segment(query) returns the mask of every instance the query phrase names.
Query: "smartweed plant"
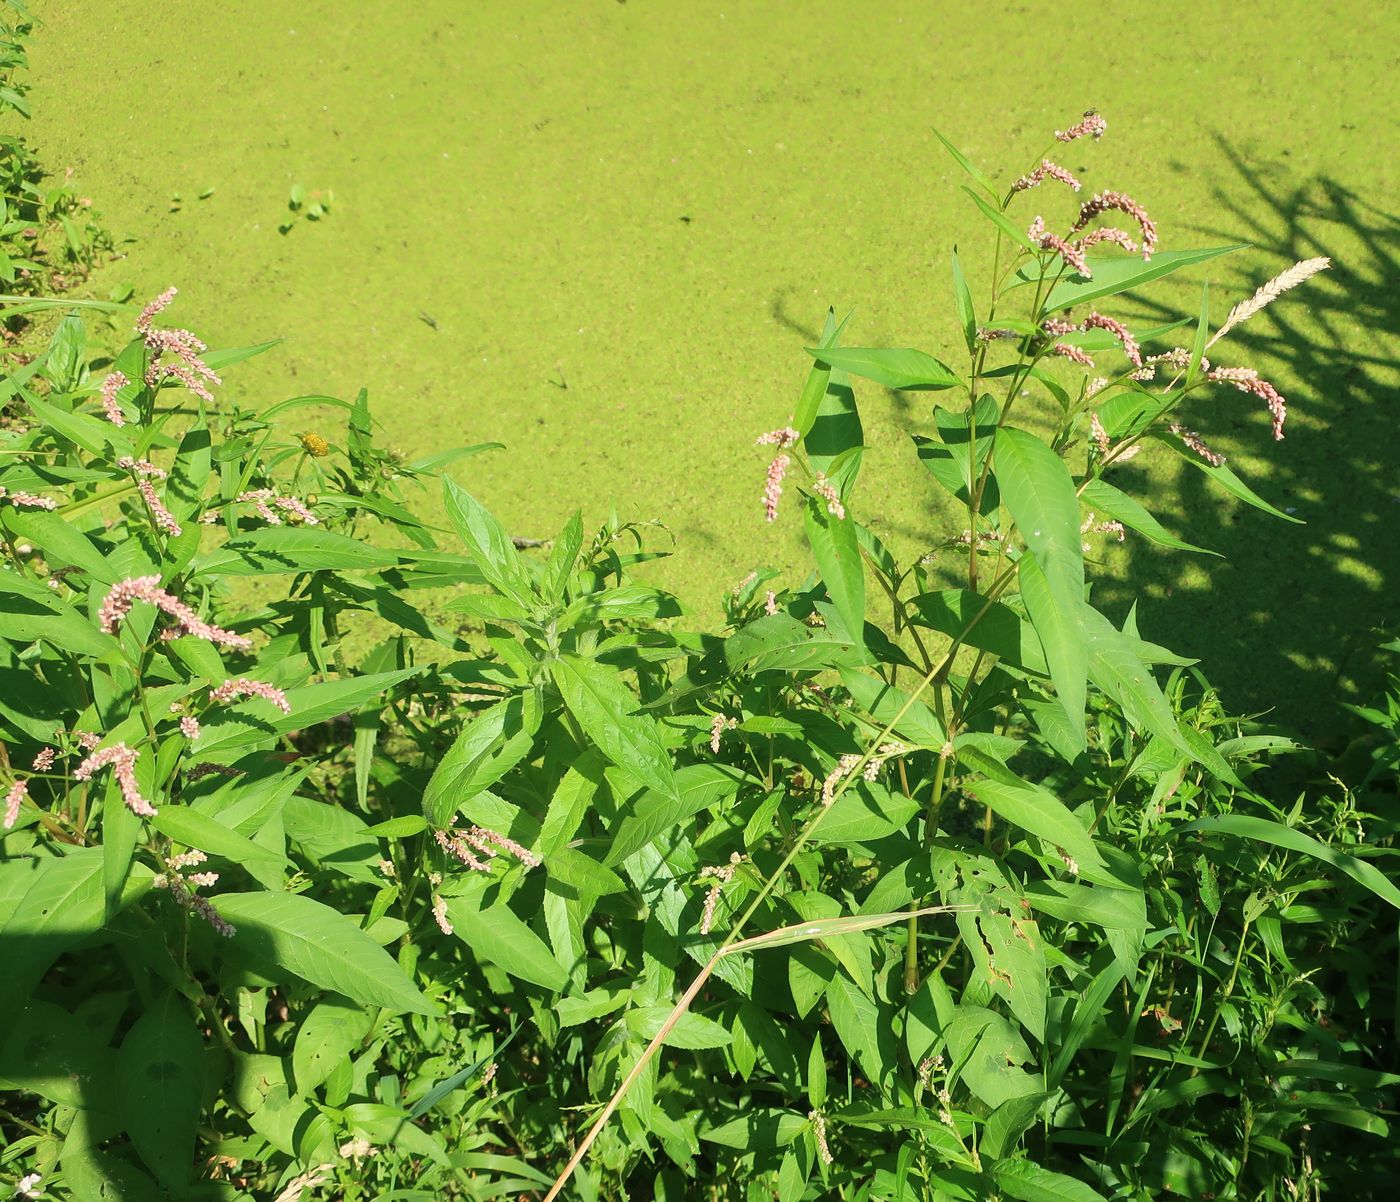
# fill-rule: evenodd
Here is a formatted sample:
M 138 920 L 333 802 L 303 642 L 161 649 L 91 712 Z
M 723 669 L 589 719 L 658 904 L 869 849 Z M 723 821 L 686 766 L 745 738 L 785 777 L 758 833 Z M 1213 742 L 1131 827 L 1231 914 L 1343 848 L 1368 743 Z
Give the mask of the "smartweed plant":
M 1002 190 L 950 146 L 994 240 L 991 277 L 980 302 L 952 258 L 962 369 L 924 351 L 849 347 L 831 313 L 790 419 L 766 435 L 765 518 L 803 521 L 815 571 L 795 586 L 760 570 L 726 592 L 724 630 L 692 633 L 674 597 L 636 577 L 657 555 L 650 527 L 572 517 L 544 548 L 523 548 L 445 469 L 490 443 L 412 462 L 379 446 L 367 398 L 296 397 L 254 413 L 232 400 L 223 374 L 266 346 L 211 353 L 192 332 L 163 325 L 171 291 L 136 316 L 134 339 L 106 362 L 74 316 L 3 387 L 28 417 L 0 443 L 0 782 L 6 794 L 0 897 L 4 1167 L 31 1197 L 436 1198 L 896 1199 L 1313 1198 L 1329 1183 L 1362 1193 L 1396 1168 L 1385 1137 L 1393 1077 L 1395 883 L 1382 872 L 1396 817 L 1333 786 L 1286 806 L 1266 797 L 1260 760 L 1294 745 L 1222 709 L 1203 674 L 1089 601 L 1085 568 L 1100 540 L 1134 536 L 1193 552 L 1128 491 L 1121 466 L 1147 445 L 1166 449 L 1236 498 L 1277 514 L 1195 433 L 1194 398 L 1208 390 L 1248 393 L 1284 434 L 1285 399 L 1247 366 L 1213 362 L 1227 333 L 1326 263 L 1300 263 L 1226 316 L 1140 330 L 1112 313 L 1117 298 L 1234 249 L 1162 250 L 1147 211 L 1120 191 L 1076 201 L 1077 181 L 1047 156 Z M 963 515 L 904 564 L 861 520 L 863 432 L 856 392 L 865 382 L 942 396 L 912 449 Z M 1380 964 L 1333 950 L 1356 928 L 1376 932 Z M 450 530 L 414 515 L 420 485 L 439 487 Z M 1056 143 L 1102 136 L 1104 119 L 1089 113 Z

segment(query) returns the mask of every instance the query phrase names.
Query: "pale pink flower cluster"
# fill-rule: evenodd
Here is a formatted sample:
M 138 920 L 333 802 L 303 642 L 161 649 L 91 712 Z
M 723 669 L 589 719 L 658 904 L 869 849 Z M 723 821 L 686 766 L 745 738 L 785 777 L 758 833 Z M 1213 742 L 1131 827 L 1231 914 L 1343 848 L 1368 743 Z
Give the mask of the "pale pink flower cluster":
M 441 848 L 472 871 L 489 871 L 491 860 L 502 851 L 513 855 L 529 868 L 539 867 L 541 860 L 535 854 L 507 836 L 479 826 L 473 826 L 466 829 L 454 829 L 449 832 L 438 830 L 434 832 L 435 838 Z
M 1172 423 L 1169 428 L 1187 447 L 1212 466 L 1222 466 L 1226 461 L 1226 457 L 1211 450 L 1199 434 L 1184 427 L 1177 423 Z
M 117 466 L 129 471 L 139 477 L 159 479 L 165 479 L 168 474 L 166 470 L 159 467 L 148 460 L 135 458 L 131 456 L 123 456 L 117 460 Z
M 821 804 L 825 807 L 831 805 L 835 798 L 836 789 L 841 780 L 852 772 L 861 759 L 861 754 L 848 753 L 841 756 L 836 765 L 823 782 L 821 792 Z M 870 783 L 876 780 L 881 766 L 889 758 L 895 755 L 904 754 L 906 750 L 901 744 L 886 744 L 881 747 L 878 753 L 867 761 L 862 772 L 862 778 Z
M 105 767 L 111 767 L 118 782 L 125 803 L 134 814 L 143 817 L 153 817 L 156 812 L 154 806 L 142 796 L 135 777 L 134 767 L 139 754 L 124 743 L 118 743 L 92 752 L 82 761 L 73 776 L 77 781 L 88 781 L 95 772 Z
M 1077 324 L 1065 319 L 1052 317 L 1044 320 L 1041 324 L 1041 328 L 1048 336 L 1057 337 L 1079 331 L 1081 327 Z
M 827 1166 L 835 1162 L 829 1147 L 825 1116 L 821 1111 L 814 1109 L 809 1112 L 809 1120 L 813 1125 L 813 1130 L 819 1158 Z
M 174 620 L 176 624 L 166 631 L 162 637 L 171 638 L 187 635 L 207 640 L 218 645 L 246 650 L 252 647 L 251 640 L 206 622 L 189 607 L 161 588 L 159 575 L 125 579 L 113 586 L 100 608 L 99 619 L 103 631 L 112 635 L 137 601 L 144 601 L 155 606 Z
M 1014 182 L 1011 187 L 1012 192 L 1020 192 L 1036 186 L 1048 177 L 1070 186 L 1076 192 L 1081 190 L 1081 183 L 1071 172 L 1047 159 L 1043 159 L 1040 165 Z
M 252 502 L 260 516 L 271 525 L 280 525 L 283 517 L 275 511 L 280 510 L 307 525 L 317 525 L 318 520 L 302 501 L 294 497 L 281 495 L 270 489 L 260 489 L 243 492 L 235 499 L 239 502 Z
M 1102 329 L 1113 335 L 1121 344 L 1125 355 L 1134 367 L 1141 368 L 1143 364 L 1140 346 L 1127 327 L 1117 320 L 1092 311 L 1079 325 L 1080 330 Z
M 179 727 L 182 734 L 186 739 L 193 741 L 199 737 L 201 729 L 198 719 L 191 715 L 184 715 L 179 720 Z
M 1080 248 L 1048 231 L 1041 216 L 1037 216 L 1028 230 L 1028 238 L 1043 250 L 1056 252 L 1070 268 L 1085 279 L 1092 278 L 1092 272 Z
M 121 371 L 113 371 L 106 376 L 101 386 L 101 400 L 106 417 L 114 425 L 120 427 L 126 425 L 126 419 L 117 397 L 118 391 L 129 383 L 128 379 Z
M 812 485 L 813 491 L 826 502 L 828 513 L 840 520 L 844 520 L 846 513 L 838 492 L 835 487 L 824 474 L 818 474 Z
M 1252 394 L 1265 401 L 1271 415 L 1273 437 L 1277 440 L 1283 440 L 1283 431 L 1286 418 L 1286 401 L 1273 385 L 1259 377 L 1256 370 L 1249 368 L 1218 368 L 1209 372 L 1207 378 L 1213 381 L 1229 383 L 1240 391 Z
M 755 441 L 755 445 L 774 445 L 780 450 L 785 450 L 794 445 L 800 437 L 799 431 L 792 427 L 785 427 L 760 435 Z
M 230 679 L 209 692 L 210 703 L 223 704 L 244 697 L 260 697 L 270 702 L 285 714 L 290 714 L 291 707 L 284 691 L 267 683 L 246 678 Z
M 55 762 L 56 754 L 56 748 L 45 746 L 36 755 L 31 766 L 34 772 L 47 772 Z
M 1096 139 L 1101 138 L 1106 130 L 1106 120 L 1097 112 L 1090 110 L 1085 112 L 1080 122 L 1063 131 L 1056 131 L 1055 138 L 1061 142 L 1069 142 L 1088 135 Z
M 4 486 L 0 486 L 0 500 L 6 500 L 15 507 L 37 508 L 51 511 L 57 509 L 57 502 L 53 499 L 22 491 L 9 492 Z
M 1125 528 L 1121 522 L 1114 520 L 1096 522 L 1094 513 L 1090 511 L 1082 524 L 1080 531 L 1081 535 L 1090 533 L 1109 534 L 1116 535 L 1119 542 L 1123 542 L 1125 538 Z M 1083 542 L 1083 550 L 1087 552 L 1092 548 L 1088 542 Z
M 709 934 L 712 928 L 717 904 L 724 886 L 733 878 L 736 869 L 743 857 L 737 852 L 733 852 L 727 865 L 706 867 L 699 872 L 697 880 L 709 879 L 713 881 L 707 892 L 700 928 L 700 934 Z
M 10 787 L 6 795 L 3 828 L 7 830 L 11 829 L 18 819 L 22 804 L 28 795 L 27 781 L 16 779 Z
M 774 591 L 768 590 L 766 594 L 765 602 L 764 606 L 765 614 L 771 616 L 778 612 L 777 596 Z
M 212 402 L 214 398 L 204 383 L 219 385 L 222 381 L 207 365 L 201 357 L 207 346 L 195 335 L 186 329 L 157 329 L 152 326 L 153 319 L 168 306 L 178 292 L 172 286 L 147 305 L 139 317 L 136 326 L 153 356 L 145 376 L 145 383 L 152 388 L 158 388 L 165 379 L 174 378 L 200 398 Z M 168 353 L 179 362 L 162 364 L 161 357 Z
M 1091 435 L 1098 448 L 1101 457 L 1107 457 L 1109 453 L 1111 444 L 1106 430 L 1102 423 L 1098 412 L 1093 412 L 1090 417 L 1090 425 Z
M 710 747 L 713 755 L 719 753 L 722 735 L 725 729 L 734 727 L 737 723 L 734 719 L 730 719 L 720 712 L 712 717 L 710 733 Z
M 1088 368 L 1095 368 L 1095 363 L 1091 356 L 1081 348 L 1065 343 L 1054 343 L 1050 349 L 1051 353 L 1066 358 L 1075 363 Z
M 1190 366 L 1191 352 L 1185 348 L 1177 347 L 1168 351 L 1148 357 L 1146 362 L 1156 364 L 1164 364 L 1175 370 L 1185 370 Z M 1210 361 L 1203 357 L 1200 365 L 1202 371 L 1210 371 Z
M 224 919 L 209 900 L 195 893 L 192 888 L 216 883 L 219 876 L 215 873 L 197 873 L 185 878 L 176 871 L 155 876 L 153 883 L 156 887 L 167 889 L 179 905 L 204 919 L 216 933 L 225 938 L 233 938 L 236 934 L 236 927 Z
M 86 751 L 91 751 L 98 747 L 101 741 L 101 737 L 98 733 L 90 731 L 76 732 L 76 737 L 79 747 Z
M 1140 204 L 1123 193 L 1112 191 L 1106 191 L 1097 194 L 1081 206 L 1080 212 L 1071 230 L 1072 235 L 1086 228 L 1089 222 L 1102 213 L 1110 211 L 1121 211 L 1137 221 L 1140 231 L 1142 257 L 1149 260 L 1156 246 L 1158 236 L 1155 224 Z
M 448 917 L 446 902 L 440 895 L 434 894 L 432 904 L 432 913 L 435 921 L 442 933 L 449 936 L 453 934 L 455 929 Z
M 770 523 L 776 520 L 778 513 L 778 506 L 782 491 L 782 484 L 791 461 L 789 456 L 784 453 L 776 456 L 769 465 L 763 495 L 766 519 Z
M 1129 253 L 1136 253 L 1139 248 L 1138 243 L 1125 231 L 1116 227 L 1101 227 L 1087 233 L 1078 241 L 1078 245 L 1081 250 L 1087 250 L 1101 242 L 1110 242 L 1116 244 Z
M 33 1172 L 24 1176 L 15 1186 L 15 1198 L 38 1199 L 38 1192 L 43 1179 L 41 1174 Z
M 144 478 L 137 481 L 137 486 L 150 512 L 155 526 L 172 537 L 179 537 L 183 529 L 171 512 L 166 508 L 151 482 Z

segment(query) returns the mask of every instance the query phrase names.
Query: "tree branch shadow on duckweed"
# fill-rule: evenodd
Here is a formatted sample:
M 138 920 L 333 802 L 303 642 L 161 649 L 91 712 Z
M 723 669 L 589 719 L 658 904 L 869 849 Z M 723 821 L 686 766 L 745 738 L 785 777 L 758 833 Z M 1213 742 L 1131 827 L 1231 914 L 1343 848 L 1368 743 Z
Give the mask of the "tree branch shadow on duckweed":
M 1181 558 L 1128 535 L 1126 572 L 1110 572 L 1096 589 L 1116 613 L 1138 597 L 1146 636 L 1200 660 L 1232 712 L 1270 711 L 1270 719 L 1326 746 L 1336 743 L 1349 717 L 1338 703 L 1367 699 L 1385 680 L 1375 652 L 1381 627 L 1393 627 L 1400 613 L 1393 596 L 1400 585 L 1400 444 L 1394 426 L 1400 359 L 1400 295 L 1396 286 L 1400 220 L 1339 181 L 1322 176 L 1300 177 L 1287 163 L 1259 161 L 1219 136 L 1216 143 L 1236 174 L 1214 184 L 1212 211 L 1226 214 L 1220 222 L 1198 227 L 1207 244 L 1248 240 L 1256 249 L 1229 260 L 1212 281 L 1211 326 L 1219 326 L 1229 306 L 1287 267 L 1308 257 L 1331 255 L 1333 266 L 1237 329 L 1211 352 L 1222 364 L 1248 364 L 1279 384 L 1291 407 L 1285 441 L 1272 441 L 1264 408 L 1228 390 L 1188 405 L 1182 420 L 1235 459 L 1241 475 L 1264 497 L 1306 521 L 1292 526 L 1224 497 L 1187 463 L 1174 465 L 1178 513 L 1166 522 L 1184 538 L 1222 553 L 1225 560 L 1196 559 L 1190 572 Z M 1180 317 L 1168 308 L 1140 303 L 1148 319 Z

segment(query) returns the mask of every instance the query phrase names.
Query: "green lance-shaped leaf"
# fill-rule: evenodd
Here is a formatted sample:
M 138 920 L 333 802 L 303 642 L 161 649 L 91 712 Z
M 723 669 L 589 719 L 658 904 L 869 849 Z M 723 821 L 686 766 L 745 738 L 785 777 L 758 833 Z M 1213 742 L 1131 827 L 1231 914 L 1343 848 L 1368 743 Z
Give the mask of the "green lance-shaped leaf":
M 1027 1159 L 1012 1159 L 999 1161 L 993 1169 L 993 1175 L 997 1186 L 1003 1195 L 1019 1202 L 1105 1202 L 1104 1196 L 1089 1185 L 1077 1179 L 1043 1167 Z
M 911 699 L 906 692 L 871 675 L 849 668 L 841 671 L 841 679 L 855 703 L 883 727 L 898 717 L 892 732 L 904 743 L 941 753 L 947 741 L 946 731 L 933 709 L 917 698 Z
M 473 895 L 445 899 L 447 915 L 456 936 L 481 958 L 496 965 L 512 976 L 555 992 L 562 992 L 568 983 L 568 974 L 555 958 L 544 941 L 504 903 L 481 907 L 481 890 L 477 889 Z
M 1084 574 L 1078 500 L 1068 468 L 1049 446 L 1025 431 L 1010 426 L 1000 430 L 995 449 L 997 474 L 1003 500 L 1029 548 L 1019 563 L 1022 601 L 1044 648 L 1052 681 L 1079 743 L 1084 743 L 1084 711 L 1087 698 L 1088 650 L 1083 626 Z
M 1061 849 L 1076 862 L 1079 874 L 1090 879 L 1104 876 L 1107 870 L 1091 835 L 1080 820 L 1048 789 L 1024 782 L 1017 784 L 987 779 L 977 779 L 967 783 L 964 787 L 1003 819 L 1037 836 L 1054 847 Z
M 832 380 L 832 366 L 820 357 L 820 352 L 837 345 L 850 315 L 838 325 L 833 310 L 828 309 L 821 338 L 814 352 L 817 357 L 811 368 L 793 417 L 793 426 L 805 440 L 812 428 Z
M 233 946 L 266 969 L 287 971 L 311 983 L 363 1003 L 399 1012 L 431 1014 L 435 1009 L 388 953 L 350 918 L 302 894 L 257 892 L 237 894 L 222 894 L 212 899 L 220 914 L 237 928 Z
M 448 477 L 443 477 L 444 498 L 449 517 L 472 557 L 491 584 L 526 608 L 534 608 L 536 599 L 526 567 L 508 534 L 496 519 L 473 497 Z
M 989 178 L 961 151 L 935 128 L 934 133 L 948 153 L 967 175 L 972 179 L 992 198 L 996 199 L 999 193 Z
M 372 1016 L 369 1011 L 345 998 L 331 997 L 319 1003 L 304 1019 L 297 1033 L 293 1051 L 292 1063 L 296 1089 L 301 1096 L 306 1097 L 329 1078 L 332 1072 L 354 1052 L 370 1029 Z
M 1160 524 L 1157 518 L 1134 498 L 1101 479 L 1092 479 L 1084 482 L 1080 495 L 1083 502 L 1095 512 L 1119 521 L 1161 545 L 1172 548 L 1218 556 L 1218 552 L 1190 544 L 1174 536 Z
M 638 713 L 639 703 L 616 670 L 597 661 L 565 657 L 553 662 L 553 676 L 568 709 L 588 737 L 609 761 L 664 797 L 679 802 L 680 798 L 670 757 L 656 722 L 650 715 Z
M 826 588 L 852 639 L 859 640 L 863 635 L 865 613 L 865 590 L 864 567 L 853 519 L 848 515 L 839 518 L 829 513 L 825 501 L 816 497 L 807 497 L 805 523 L 808 540 Z
M 1016 244 L 1033 253 L 1038 253 L 1040 249 L 1028 236 L 1026 232 L 993 205 L 979 195 L 971 188 L 964 185 L 963 189 L 983 214 Z
M 837 368 L 896 390 L 941 390 L 956 386 L 961 380 L 952 369 L 931 355 L 912 348 L 807 348 L 810 355 Z
M 975 352 L 977 341 L 977 322 L 972 297 L 956 249 L 951 253 L 951 264 L 955 309 L 962 327 L 967 348 L 970 354 Z
M 1305 524 L 1302 519 L 1293 516 L 1275 507 L 1257 494 L 1229 468 L 1225 464 L 1213 465 L 1204 461 L 1177 436 L 1166 431 L 1154 431 L 1153 436 L 1176 452 L 1191 465 L 1202 472 L 1225 491 L 1252 506 L 1280 519 L 1297 524 Z
M 145 1164 L 166 1188 L 181 1194 L 188 1183 L 193 1168 L 195 1141 L 201 1112 L 205 1062 L 203 1040 L 179 996 L 169 992 L 147 1008 L 123 1040 L 116 1062 L 116 1087 L 121 1116 L 131 1141 Z
M 1187 267 L 1245 248 L 1246 243 L 1192 250 L 1159 252 L 1146 262 L 1136 257 L 1089 259 L 1092 278 L 1081 280 L 1077 277 L 1062 282 L 1053 289 L 1043 306 L 1043 311 L 1049 313 L 1135 289 Z
M 539 696 L 532 691 L 502 700 L 468 722 L 433 773 L 424 792 L 423 810 L 430 823 L 436 827 L 446 827 L 460 808 L 504 776 L 531 751 L 540 720 Z
M 712 762 L 685 766 L 676 771 L 674 778 L 678 795 L 674 797 L 650 789 L 642 796 L 631 813 L 614 828 L 614 836 L 604 861 L 608 865 L 619 864 L 661 835 L 695 814 L 734 794 L 748 778 L 743 771 L 725 764 Z
M 396 565 L 400 559 L 394 552 L 375 547 L 363 541 L 316 527 L 271 527 L 235 537 L 195 564 L 201 575 L 264 575 L 335 570 L 375 570 Z

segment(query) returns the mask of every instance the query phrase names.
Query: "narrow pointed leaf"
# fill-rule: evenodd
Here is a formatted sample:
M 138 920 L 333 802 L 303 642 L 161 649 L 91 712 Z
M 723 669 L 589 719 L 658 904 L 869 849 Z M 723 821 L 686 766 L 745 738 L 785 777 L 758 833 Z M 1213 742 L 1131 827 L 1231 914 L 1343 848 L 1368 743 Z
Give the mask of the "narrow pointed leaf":
M 960 381 L 958 375 L 939 360 L 924 352 L 909 348 L 807 348 L 810 355 L 837 368 L 896 390 L 940 390 L 956 386 Z

